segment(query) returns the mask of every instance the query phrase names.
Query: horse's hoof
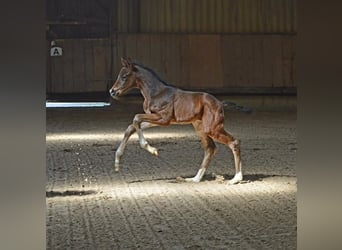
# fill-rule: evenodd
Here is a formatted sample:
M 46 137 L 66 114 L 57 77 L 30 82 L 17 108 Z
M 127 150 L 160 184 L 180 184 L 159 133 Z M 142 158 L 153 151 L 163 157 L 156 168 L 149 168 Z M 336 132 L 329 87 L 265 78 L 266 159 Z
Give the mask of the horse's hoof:
M 235 180 L 233 179 L 228 181 L 228 185 L 233 185 L 237 184 L 241 182 L 241 180 Z
M 119 165 L 115 165 L 115 172 L 119 172 L 120 170 L 120 169 Z
M 192 182 L 196 183 L 200 182 L 200 180 L 193 178 L 185 178 L 185 181 L 188 182 Z
M 158 156 L 158 152 L 157 148 L 155 148 L 147 144 L 146 148 L 145 146 L 144 148 L 153 155 Z
M 241 172 L 239 172 L 232 178 L 234 179 L 229 180 L 228 183 L 230 185 L 238 184 L 239 183 L 243 180 L 243 176 Z

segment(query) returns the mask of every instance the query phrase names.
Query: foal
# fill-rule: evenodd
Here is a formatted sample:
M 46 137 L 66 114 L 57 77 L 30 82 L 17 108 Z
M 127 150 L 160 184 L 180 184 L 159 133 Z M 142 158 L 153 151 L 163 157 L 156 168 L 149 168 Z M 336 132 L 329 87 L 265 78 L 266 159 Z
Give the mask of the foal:
M 111 96 L 115 99 L 134 88 L 138 88 L 143 96 L 144 100 L 143 107 L 145 114 L 136 114 L 131 125 L 130 124 L 126 130 L 123 138 L 115 154 L 115 170 L 119 172 L 120 159 L 124 152 L 128 140 L 133 133 L 137 132 L 139 139 L 140 146 L 152 154 L 158 155 L 158 150 L 150 145 L 144 137 L 142 130 L 155 126 L 167 126 L 171 124 L 192 124 L 194 128 L 200 137 L 204 148 L 204 157 L 201 166 L 196 175 L 192 178 L 186 178 L 186 181 L 200 182 L 208 166 L 216 151 L 214 140 L 226 145 L 231 149 L 234 156 L 235 168 L 235 176 L 227 183 L 234 184 L 242 181 L 243 177 L 241 169 L 240 141 L 236 139 L 224 129 L 224 111 L 222 102 L 218 100 L 209 93 L 185 91 L 169 85 L 163 81 L 151 70 L 141 65 L 134 63 L 129 59 L 121 58 L 122 67 L 114 84 L 109 91 Z

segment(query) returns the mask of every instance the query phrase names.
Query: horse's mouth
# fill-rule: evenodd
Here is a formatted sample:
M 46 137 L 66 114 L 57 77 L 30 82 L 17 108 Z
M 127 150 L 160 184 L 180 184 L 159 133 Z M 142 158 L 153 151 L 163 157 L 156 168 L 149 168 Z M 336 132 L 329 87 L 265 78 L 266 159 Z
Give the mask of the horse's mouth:
M 110 96 L 114 99 L 118 99 L 121 94 L 122 91 L 120 90 L 115 91 L 111 89 L 109 92 L 110 92 Z

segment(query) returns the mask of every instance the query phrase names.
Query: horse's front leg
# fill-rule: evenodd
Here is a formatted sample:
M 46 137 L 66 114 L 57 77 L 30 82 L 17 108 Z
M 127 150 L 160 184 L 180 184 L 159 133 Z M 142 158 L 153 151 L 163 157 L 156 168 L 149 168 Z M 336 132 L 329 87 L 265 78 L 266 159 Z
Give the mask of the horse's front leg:
M 162 120 L 161 121 L 161 116 L 157 114 L 138 114 L 134 116 L 133 125 L 137 132 L 139 139 L 140 146 L 145 149 L 152 154 L 158 156 L 158 150 L 154 147 L 150 146 L 146 139 L 145 138 L 142 131 L 143 129 L 164 124 Z
M 156 126 L 148 122 L 142 122 L 140 126 L 140 129 L 138 130 L 137 131 L 139 139 L 140 146 L 145 149 L 152 154 L 156 156 L 158 156 L 158 152 L 157 148 L 150 146 L 146 139 L 145 138 L 143 134 L 143 130 L 151 127 Z
M 132 124 L 128 126 L 125 132 L 124 137 L 116 151 L 115 156 L 115 171 L 118 172 L 120 168 L 120 160 L 123 154 L 126 147 L 128 141 L 131 135 L 137 130 L 135 128 Z
M 132 134 L 136 133 L 136 129 L 132 124 L 127 127 L 127 128 L 125 132 L 124 137 L 116 151 L 115 156 L 115 171 L 118 172 L 120 168 L 120 160 L 123 154 L 126 147 L 128 141 Z M 150 152 L 155 155 L 159 155 L 157 149 L 149 145 L 144 137 L 142 133 L 142 130 L 149 128 L 154 126 L 155 125 L 145 122 L 141 124 L 141 128 L 139 137 L 140 145 L 144 144 L 146 149 Z

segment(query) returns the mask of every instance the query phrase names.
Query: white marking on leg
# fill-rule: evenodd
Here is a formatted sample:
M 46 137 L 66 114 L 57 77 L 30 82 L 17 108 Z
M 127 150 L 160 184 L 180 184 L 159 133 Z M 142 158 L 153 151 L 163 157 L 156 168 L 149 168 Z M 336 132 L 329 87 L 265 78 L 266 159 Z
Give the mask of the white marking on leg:
M 158 156 L 158 150 L 155 148 L 149 145 L 147 141 L 144 137 L 142 132 L 140 129 L 137 131 L 138 133 L 140 146 L 145 149 L 152 154 Z
M 230 180 L 229 179 L 228 184 L 233 185 L 231 184 L 236 184 L 242 181 L 243 177 L 241 170 L 240 172 L 236 173 L 234 177 Z
M 127 141 L 123 140 L 120 144 L 116 151 L 115 156 L 115 170 L 118 171 L 119 167 L 119 165 L 120 159 L 124 152 L 125 146 L 126 148 Z
M 201 168 L 193 178 L 186 178 L 185 180 L 189 182 L 200 182 L 206 170 L 205 168 Z

